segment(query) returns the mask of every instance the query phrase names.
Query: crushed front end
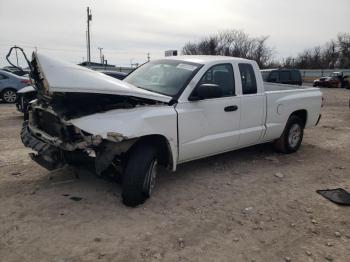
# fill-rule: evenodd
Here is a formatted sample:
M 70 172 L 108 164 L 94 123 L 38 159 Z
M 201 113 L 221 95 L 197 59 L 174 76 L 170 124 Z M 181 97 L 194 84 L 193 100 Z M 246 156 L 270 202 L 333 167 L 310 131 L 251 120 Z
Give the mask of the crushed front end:
M 61 118 L 51 109 L 43 107 L 39 105 L 33 105 L 29 113 L 29 120 L 24 122 L 21 134 L 21 138 L 24 145 L 33 149 L 37 153 L 30 153 L 31 158 L 41 165 L 50 170 L 61 167 L 67 163 L 76 162 L 77 165 L 80 162 L 89 162 L 88 160 L 95 156 L 95 149 L 102 143 L 102 139 L 99 135 L 95 136 L 82 131 L 68 122 L 66 122 Z M 74 154 L 73 159 L 71 156 Z
M 34 53 L 33 58 L 31 62 L 32 70 L 31 74 L 37 94 L 37 99 L 31 102 L 28 106 L 28 120 L 24 121 L 21 133 L 21 140 L 25 146 L 33 149 L 34 153 L 30 153 L 30 157 L 40 165 L 50 170 L 59 168 L 67 164 L 89 166 L 93 166 L 99 175 L 111 166 L 116 158 L 121 156 L 124 152 L 128 150 L 136 139 L 129 139 L 125 141 L 125 137 L 116 133 L 109 133 L 103 138 L 97 134 L 94 135 L 84 131 L 72 124 L 71 120 L 89 115 L 108 111 L 114 109 L 120 109 L 131 108 L 142 103 L 138 99 L 122 96 L 106 94 L 73 92 L 50 92 L 50 87 L 38 60 Z

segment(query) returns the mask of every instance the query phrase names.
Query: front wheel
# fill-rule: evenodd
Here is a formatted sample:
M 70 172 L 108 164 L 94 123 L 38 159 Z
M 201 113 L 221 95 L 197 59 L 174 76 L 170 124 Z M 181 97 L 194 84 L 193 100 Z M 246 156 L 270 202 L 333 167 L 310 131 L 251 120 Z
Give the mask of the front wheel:
M 296 152 L 299 148 L 301 144 L 303 137 L 304 126 L 303 122 L 298 116 L 292 115 L 288 120 L 285 128 L 280 138 L 275 141 L 274 145 L 276 150 L 283 153 L 291 153 Z
M 1 95 L 2 99 L 5 103 L 13 103 L 17 101 L 18 96 L 16 90 L 12 89 L 6 89 L 4 90 L 3 91 Z
M 130 152 L 123 177 L 123 188 L 122 197 L 123 203 L 127 206 L 134 207 L 144 203 L 151 195 L 155 186 L 155 183 L 157 174 L 158 158 L 157 149 L 152 145 L 146 143 L 142 143 L 135 146 Z

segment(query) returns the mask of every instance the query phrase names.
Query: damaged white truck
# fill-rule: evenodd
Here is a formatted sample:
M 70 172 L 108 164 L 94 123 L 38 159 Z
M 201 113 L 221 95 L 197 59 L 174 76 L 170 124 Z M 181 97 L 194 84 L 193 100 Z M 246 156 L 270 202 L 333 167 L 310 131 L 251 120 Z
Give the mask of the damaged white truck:
M 38 93 L 37 99 L 31 102 L 28 121 L 24 122 L 21 138 L 25 146 L 32 148 L 36 152 L 31 154 L 32 159 L 49 170 L 55 169 L 66 165 L 92 165 L 99 176 L 109 172 L 121 175 L 123 203 L 128 206 L 136 206 L 143 203 L 151 194 L 154 188 L 158 165 L 162 165 L 175 172 L 177 164 L 261 143 L 274 142 L 276 149 L 284 153 L 296 152 L 302 141 L 304 128 L 312 127 L 318 124 L 322 102 L 322 94 L 318 88 L 312 88 L 264 83 L 258 65 L 253 61 L 231 57 L 215 56 L 179 56 L 149 62 L 138 68 L 122 81 L 110 77 L 83 67 L 57 60 L 39 53 L 34 53 L 31 63 L 32 71 L 31 75 Z

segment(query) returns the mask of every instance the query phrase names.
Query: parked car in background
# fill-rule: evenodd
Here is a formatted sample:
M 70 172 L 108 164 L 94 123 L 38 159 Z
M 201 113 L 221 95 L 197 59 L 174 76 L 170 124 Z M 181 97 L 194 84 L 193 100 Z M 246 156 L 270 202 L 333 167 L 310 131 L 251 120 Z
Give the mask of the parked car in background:
M 30 154 L 31 158 L 44 167 L 51 170 L 67 165 L 86 165 L 90 162 L 98 175 L 111 174 L 121 176 L 123 203 L 128 206 L 136 206 L 143 203 L 152 193 L 155 185 L 158 164 L 175 171 L 178 164 L 261 143 L 274 142 L 276 150 L 285 153 L 292 153 L 298 150 L 302 142 L 304 128 L 311 128 L 319 123 L 322 104 L 322 93 L 318 88 L 270 83 L 264 83 L 257 62 L 245 59 L 220 56 L 179 56 L 158 60 L 153 60 L 141 66 L 121 81 L 76 65 L 72 65 L 35 52 L 32 60 L 33 70 L 32 74 L 39 94 L 37 99 L 30 105 L 29 121 L 24 122 L 21 137 L 23 144 L 36 152 Z
M 298 85 L 302 85 L 302 77 L 300 71 L 297 69 L 268 69 L 264 70 L 261 70 L 264 82 L 268 82 L 285 84 Z
M 26 86 L 30 85 L 31 81 L 26 77 L 18 76 L 14 74 L 7 71 L 1 70 L 0 71 L 0 92 L 2 101 L 6 103 L 12 103 L 16 102 L 17 98 L 18 98 L 17 91 L 21 89 Z
M 344 76 L 343 72 L 333 72 L 327 77 L 322 77 L 318 79 L 314 80 L 313 86 L 316 87 L 320 87 L 337 88 L 341 88 L 339 87 L 345 88 L 349 88 L 349 80 L 348 76 Z
M 97 71 L 107 75 L 117 79 L 122 80 L 128 75 L 127 73 L 114 71 L 108 70 L 110 71 Z

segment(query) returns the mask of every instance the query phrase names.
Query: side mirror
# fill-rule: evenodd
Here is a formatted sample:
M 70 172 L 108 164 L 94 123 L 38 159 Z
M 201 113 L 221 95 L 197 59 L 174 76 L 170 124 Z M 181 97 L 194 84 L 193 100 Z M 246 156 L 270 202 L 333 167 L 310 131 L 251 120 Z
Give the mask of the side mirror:
M 196 95 L 191 95 L 189 98 L 190 101 L 194 101 L 212 98 L 217 98 L 222 96 L 222 91 L 218 85 L 217 84 L 205 83 L 206 84 L 202 84 L 196 87 L 195 91 Z

